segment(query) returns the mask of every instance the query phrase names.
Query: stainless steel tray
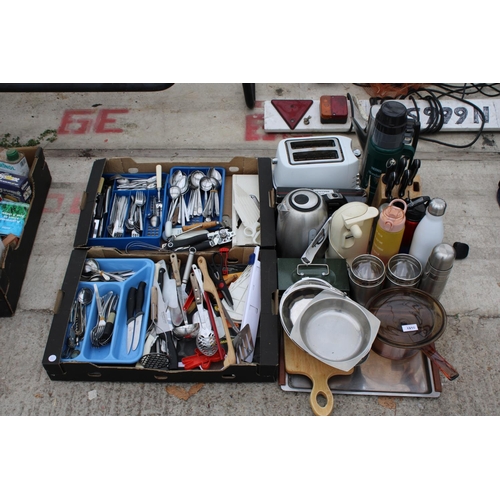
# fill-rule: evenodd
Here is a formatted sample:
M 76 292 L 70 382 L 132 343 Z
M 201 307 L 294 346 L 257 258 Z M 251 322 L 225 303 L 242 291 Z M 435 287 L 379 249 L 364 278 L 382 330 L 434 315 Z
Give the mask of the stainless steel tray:
M 354 368 L 352 375 L 332 377 L 329 381 L 329 386 L 333 394 L 365 395 L 438 398 L 441 393 L 441 386 L 438 373 L 434 372 L 432 364 L 428 358 L 422 353 L 418 353 L 415 357 L 405 360 L 394 361 L 382 357 L 371 351 L 366 362 Z M 301 375 L 292 375 L 285 372 L 285 383 L 281 385 L 282 390 L 294 392 L 310 392 L 312 388 L 312 383 L 308 377 Z

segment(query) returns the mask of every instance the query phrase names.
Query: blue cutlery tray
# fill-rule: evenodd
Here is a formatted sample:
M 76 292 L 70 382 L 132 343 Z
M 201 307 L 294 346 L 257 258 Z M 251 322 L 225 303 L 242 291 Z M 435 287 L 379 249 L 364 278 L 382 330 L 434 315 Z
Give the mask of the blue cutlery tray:
M 171 168 L 168 183 L 166 195 L 170 207 L 173 201 L 169 194 L 169 190 L 172 185 L 172 181 L 174 178 L 176 171 L 180 171 L 188 177 L 196 171 L 200 171 L 207 176 L 212 167 L 195 167 L 175 166 Z M 224 198 L 225 180 L 226 172 L 224 168 L 220 167 L 213 168 L 219 173 L 221 178 L 220 185 L 217 191 L 219 199 L 218 209 L 219 207 L 219 216 L 215 216 L 211 218 L 212 221 L 221 222 L 223 214 Z M 206 221 L 203 216 L 194 216 L 188 220 L 185 225 L 192 225 Z M 191 193 L 189 189 L 183 196 L 186 206 L 188 205 Z M 204 194 L 202 191 L 202 207 L 205 208 L 205 203 Z M 182 226 L 181 224 L 173 224 L 172 228 L 178 228 Z M 168 219 L 165 217 L 164 222 Z
M 125 228 L 124 237 L 113 237 L 105 230 L 102 237 L 94 238 L 89 236 L 88 243 L 89 246 L 98 246 L 111 247 L 124 250 L 131 243 L 140 243 L 157 246 L 161 246 L 161 238 L 168 209 L 169 198 L 167 195 L 167 188 L 168 174 L 162 174 L 161 200 L 163 205 L 161 219 L 156 227 L 152 227 L 148 214 L 155 213 L 154 200 L 158 195 L 157 189 L 142 189 L 146 196 L 146 202 L 143 208 L 143 231 L 142 236 L 136 237 L 131 237 L 131 231 Z M 116 179 L 113 184 L 109 209 L 106 221 L 105 228 L 109 225 L 111 217 L 111 211 L 115 198 L 122 195 L 127 197 L 127 219 L 131 203 L 131 196 L 135 196 L 137 189 L 119 189 Z M 152 177 L 152 174 L 124 174 L 123 177 L 142 178 L 146 179 Z M 104 175 L 105 178 L 110 176 Z
M 80 354 L 74 358 L 62 357 L 64 362 L 88 362 L 105 365 L 132 365 L 138 362 L 142 357 L 150 311 L 151 288 L 154 280 L 155 265 L 152 260 L 136 258 L 132 259 L 120 258 L 116 259 L 96 259 L 102 271 L 108 272 L 132 270 L 134 274 L 122 281 L 96 282 L 80 281 L 76 292 L 75 299 L 80 290 L 84 287 L 89 287 L 93 293 L 92 301 L 87 307 L 87 325 L 86 332 L 79 346 Z M 98 320 L 97 308 L 94 290 L 94 283 L 97 287 L 101 299 L 107 292 L 112 291 L 118 294 L 119 298 L 116 310 L 116 317 L 111 342 L 103 347 L 94 347 L 91 342 L 91 330 Z M 143 307 L 144 314 L 141 327 L 139 344 L 136 350 L 127 354 L 127 314 L 126 305 L 128 292 L 131 287 L 137 287 L 142 280 L 146 283 Z M 63 357 L 66 350 L 67 341 L 71 326 L 69 322 L 66 333 L 66 338 L 63 349 Z

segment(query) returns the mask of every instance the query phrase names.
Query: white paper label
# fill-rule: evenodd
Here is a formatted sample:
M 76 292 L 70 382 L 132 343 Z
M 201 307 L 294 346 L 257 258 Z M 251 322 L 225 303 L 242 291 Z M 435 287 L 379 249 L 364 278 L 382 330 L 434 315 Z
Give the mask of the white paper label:
M 408 332 L 417 331 L 418 329 L 417 325 L 415 324 L 409 324 L 407 325 L 402 325 L 402 328 L 403 332 Z

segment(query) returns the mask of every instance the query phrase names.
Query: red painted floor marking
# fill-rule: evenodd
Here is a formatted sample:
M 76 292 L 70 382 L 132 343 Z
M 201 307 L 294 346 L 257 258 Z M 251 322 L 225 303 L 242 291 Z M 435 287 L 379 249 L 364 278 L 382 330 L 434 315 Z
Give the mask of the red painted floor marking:
M 46 201 L 44 208 L 44 212 L 49 213 L 59 213 L 65 198 L 65 194 L 55 193 L 48 193 Z
M 80 214 L 81 210 L 80 209 L 81 199 L 81 195 L 75 195 L 71 204 L 70 208 L 69 213 L 74 214 Z
M 100 133 L 122 133 L 124 129 L 116 127 L 111 127 L 111 125 L 116 123 L 116 119 L 110 115 L 117 114 L 126 114 L 130 111 L 127 109 L 103 109 L 99 110 L 91 109 L 73 109 L 69 110 L 65 110 L 57 133 L 61 135 L 70 134 L 86 134 L 91 132 Z

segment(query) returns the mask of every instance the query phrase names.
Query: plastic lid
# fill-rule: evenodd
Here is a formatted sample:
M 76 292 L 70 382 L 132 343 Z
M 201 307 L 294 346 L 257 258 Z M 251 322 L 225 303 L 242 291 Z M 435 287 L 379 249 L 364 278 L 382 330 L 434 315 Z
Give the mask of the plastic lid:
M 406 205 L 405 201 L 400 199 L 395 199 L 397 200 L 392 200 L 390 204 L 384 209 L 380 215 L 379 224 L 386 230 L 390 232 L 397 232 L 404 228 L 406 219 L 405 217 Z M 403 209 L 395 205 L 395 201 L 399 204 L 403 204 L 405 208 Z
M 383 290 L 369 300 L 365 307 L 381 321 L 377 337 L 383 342 L 393 347 L 408 349 L 422 347 L 435 341 L 444 333 L 447 325 L 446 313 L 441 303 L 429 294 L 419 289 L 399 287 Z
M 429 258 L 429 264 L 437 270 L 443 271 L 448 270 L 452 268 L 455 260 L 455 249 L 450 245 L 445 243 L 441 243 L 434 247 Z
M 430 214 L 436 216 L 441 216 L 445 213 L 447 205 L 445 201 L 443 199 L 439 198 L 435 198 L 430 201 L 427 209 L 429 213 Z
M 397 101 L 386 101 L 381 106 L 381 107 L 377 113 L 375 125 L 378 130 L 388 135 L 400 135 L 406 131 L 407 123 L 407 109 L 403 104 Z
M 290 193 L 290 205 L 295 209 L 302 212 L 307 212 L 315 210 L 320 206 L 322 198 L 315 192 L 311 190 L 303 189 L 299 189 Z
M 14 161 L 18 159 L 19 157 L 19 152 L 15 149 L 8 149 L 6 153 L 7 160 L 12 161 Z

